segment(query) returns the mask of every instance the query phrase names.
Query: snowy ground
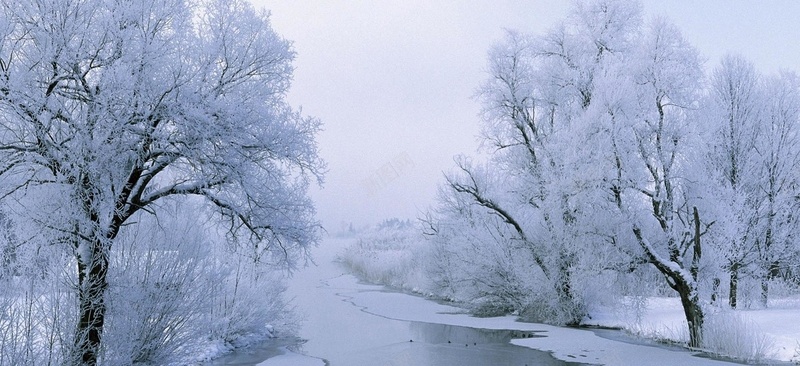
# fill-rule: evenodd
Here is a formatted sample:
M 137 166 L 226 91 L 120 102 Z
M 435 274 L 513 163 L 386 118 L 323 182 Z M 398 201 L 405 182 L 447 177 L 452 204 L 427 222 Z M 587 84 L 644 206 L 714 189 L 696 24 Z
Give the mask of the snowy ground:
M 766 335 L 771 338 L 774 342 L 777 359 L 782 360 L 800 362 L 800 299 L 783 299 L 774 303 L 771 308 L 764 310 L 741 311 L 748 318 Z
M 284 354 L 268 359 L 268 360 L 258 364 L 257 366 L 325 366 L 325 362 L 320 359 L 294 353 L 285 348 L 282 350 Z
M 749 343 L 764 341 L 771 349 L 767 358 L 782 361 L 800 362 L 800 298 L 789 298 L 770 301 L 770 307 L 766 309 L 740 310 L 734 311 L 717 309 L 708 314 L 707 318 L 721 317 L 722 321 L 740 328 L 745 326 Z M 638 317 L 630 308 L 602 309 L 593 312 L 592 319 L 587 319 L 585 323 L 600 326 L 622 328 L 639 335 L 653 339 L 672 340 L 683 340 L 687 338 L 686 324 L 679 298 L 649 298 L 645 309 Z

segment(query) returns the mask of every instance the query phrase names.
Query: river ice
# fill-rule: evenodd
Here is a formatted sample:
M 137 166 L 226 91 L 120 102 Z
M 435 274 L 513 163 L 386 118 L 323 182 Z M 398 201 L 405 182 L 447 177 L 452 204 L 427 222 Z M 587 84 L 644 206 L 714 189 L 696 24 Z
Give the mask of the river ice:
M 684 350 L 624 342 L 601 337 L 588 330 L 558 327 L 541 324 L 517 322 L 514 317 L 479 318 L 471 317 L 459 308 L 442 304 L 416 296 L 387 290 L 383 287 L 361 283 L 336 262 L 336 253 L 348 242 L 329 238 L 314 253 L 316 264 L 298 272 L 290 279 L 289 292 L 305 318 L 299 335 L 308 341 L 291 351 L 282 347 L 269 358 L 260 362 L 259 366 L 294 365 L 343 365 L 347 366 L 370 365 L 526 365 L 608 364 L 613 365 L 724 365 L 729 363 L 698 357 Z

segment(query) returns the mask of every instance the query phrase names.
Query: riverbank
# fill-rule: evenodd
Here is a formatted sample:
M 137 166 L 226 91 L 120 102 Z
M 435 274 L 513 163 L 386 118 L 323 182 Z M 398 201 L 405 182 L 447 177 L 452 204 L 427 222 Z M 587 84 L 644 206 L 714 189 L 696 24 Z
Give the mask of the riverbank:
M 305 358 L 294 354 L 285 353 L 257 364 L 263 366 L 271 366 L 287 364 L 318 365 L 322 358 L 332 365 L 394 365 L 415 364 L 422 365 L 455 364 L 471 365 L 494 364 L 477 358 L 496 346 L 464 341 L 463 335 L 474 330 L 501 330 L 498 334 L 513 331 L 502 343 L 542 351 L 552 365 L 587 364 L 626 365 L 732 365 L 732 363 L 697 357 L 699 353 L 667 347 L 629 343 L 600 336 L 590 330 L 558 327 L 541 324 L 519 322 L 512 316 L 485 318 L 472 317 L 463 309 L 417 296 L 388 290 L 384 287 L 362 283 L 335 261 L 336 255 L 348 242 L 329 238 L 315 253 L 317 265 L 297 273 L 290 281 L 289 290 L 300 310 L 306 313 L 306 320 L 300 330 L 300 336 L 309 340 L 297 351 L 316 359 Z M 435 358 L 456 361 L 431 361 Z
M 768 308 L 739 309 L 735 310 L 728 309 L 723 297 L 716 305 L 705 304 L 705 351 L 712 353 L 717 357 L 726 357 L 749 363 L 800 362 L 800 323 L 795 320 L 800 317 L 800 295 L 795 295 L 790 289 L 771 299 Z M 350 239 L 350 245 L 342 253 L 342 260 L 352 272 L 369 281 L 432 297 L 440 296 L 428 277 L 430 266 L 425 268 L 426 259 L 431 257 L 430 248 L 424 240 L 404 229 L 386 229 L 368 234 L 360 239 L 356 237 Z M 622 297 L 612 286 L 600 295 L 596 289 L 591 301 L 587 301 L 587 314 L 582 321 L 582 325 L 618 328 L 635 337 L 664 344 L 688 344 L 688 329 L 680 301 L 677 297 L 659 297 L 660 291 L 651 291 L 650 296 Z M 465 307 L 474 308 L 476 304 L 466 304 Z
M 367 311 L 382 316 L 397 319 L 464 326 L 487 329 L 513 329 L 525 332 L 533 332 L 545 337 L 522 338 L 510 340 L 514 344 L 550 352 L 558 359 L 566 361 L 577 361 L 594 364 L 619 365 L 640 365 L 644 362 L 649 365 L 729 365 L 733 363 L 698 357 L 702 353 L 676 348 L 628 343 L 602 337 L 587 329 L 559 327 L 542 324 L 520 322 L 513 316 L 478 318 L 467 315 L 463 309 L 441 304 L 419 297 L 400 293 L 381 291 L 365 291 L 357 294 L 350 299 L 352 303 L 363 308 Z
M 294 298 L 294 303 L 304 319 L 298 335 L 307 341 L 295 349 L 297 354 L 285 352 L 260 362 L 239 364 L 272 366 L 285 364 L 318 365 L 320 361 L 333 366 L 416 365 L 450 365 L 525 364 L 550 365 L 554 366 L 579 365 L 583 363 L 561 361 L 551 356 L 548 352 L 515 345 L 509 342 L 514 336 L 519 327 L 504 329 L 496 327 L 485 328 L 500 331 L 488 331 L 478 326 L 462 326 L 455 324 L 412 320 L 389 316 L 374 310 L 369 303 L 362 304 L 362 300 L 370 298 L 370 294 L 384 294 L 428 301 L 411 295 L 386 292 L 386 287 L 362 283 L 335 260 L 346 242 L 329 239 L 313 252 L 316 264 L 297 272 L 289 281 L 288 296 Z M 445 311 L 465 314 L 455 307 L 447 307 Z M 410 307 L 411 312 L 423 313 L 429 311 L 424 308 L 414 309 Z M 395 301 L 391 298 L 378 301 Z M 378 307 L 386 307 L 391 305 L 383 304 Z
M 709 307 L 706 322 L 717 338 L 711 339 L 719 344 L 714 348 L 728 349 L 728 354 L 736 355 L 741 360 L 757 363 L 770 363 L 770 360 L 787 363 L 800 361 L 800 322 L 796 322 L 800 315 L 800 297 L 790 297 L 771 300 L 768 308 L 743 309 L 735 311 L 720 307 Z M 617 308 L 600 307 L 592 310 L 590 318 L 585 319 L 584 325 L 619 328 L 639 337 L 669 343 L 685 342 L 688 338 L 686 322 L 679 299 L 672 297 L 651 297 L 637 300 L 639 309 L 634 311 L 631 307 L 622 306 Z M 755 357 L 754 352 L 762 353 L 759 357 Z

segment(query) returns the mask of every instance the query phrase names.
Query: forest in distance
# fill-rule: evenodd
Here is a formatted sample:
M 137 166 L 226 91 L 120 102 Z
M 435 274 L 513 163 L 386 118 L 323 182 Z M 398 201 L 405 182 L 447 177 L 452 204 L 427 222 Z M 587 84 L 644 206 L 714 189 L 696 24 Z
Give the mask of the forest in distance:
M 291 42 L 272 29 L 269 12 L 242 0 L 0 0 L 0 365 L 193 365 L 271 336 L 294 337 L 302 321 L 285 295 L 290 274 L 313 265 L 312 248 L 323 243 L 324 232 L 308 189 L 322 185 L 328 168 L 317 145 L 322 122 L 288 103 L 296 55 Z M 481 156 L 459 155 L 442 180 L 436 202 L 413 220 L 389 219 L 367 230 L 350 228 L 339 234 L 353 241 L 338 257 L 352 273 L 370 282 L 399 288 L 462 306 L 478 317 L 513 315 L 525 321 L 562 326 L 605 325 L 613 307 L 625 310 L 641 321 L 655 303 L 680 313 L 682 324 L 670 334 L 638 334 L 746 362 L 800 361 L 800 338 L 780 343 L 781 351 L 756 329 L 740 313 L 790 307 L 800 315 L 800 132 L 800 76 L 793 71 L 762 73 L 746 57 L 730 54 L 711 66 L 670 20 L 647 16 L 636 0 L 573 1 L 570 12 L 551 29 L 535 35 L 509 29 L 487 52 L 485 80 L 474 88 L 480 106 Z M 405 154 L 397 161 L 413 165 Z

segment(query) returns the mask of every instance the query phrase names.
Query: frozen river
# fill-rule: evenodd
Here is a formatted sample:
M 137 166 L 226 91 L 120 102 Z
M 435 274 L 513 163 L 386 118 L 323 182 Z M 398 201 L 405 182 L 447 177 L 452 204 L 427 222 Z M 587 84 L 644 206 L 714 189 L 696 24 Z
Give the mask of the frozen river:
M 723 363 L 691 356 L 685 352 L 619 342 L 598 337 L 588 331 L 514 322 L 511 318 L 478 319 L 461 314 L 459 309 L 439 304 L 410 295 L 387 291 L 383 287 L 360 283 L 334 260 L 345 241 L 330 239 L 314 250 L 316 265 L 297 272 L 290 280 L 289 293 L 305 319 L 298 335 L 308 341 L 293 349 L 303 355 L 287 351 L 286 346 L 293 342 L 285 340 L 273 340 L 219 359 L 210 365 L 330 365 L 334 366 L 466 365 L 542 365 L 625 364 L 630 360 L 642 363 L 642 357 L 658 364 L 689 364 L 702 365 Z M 523 346 L 541 344 L 542 351 Z M 554 358 L 549 351 L 553 351 L 568 362 Z

